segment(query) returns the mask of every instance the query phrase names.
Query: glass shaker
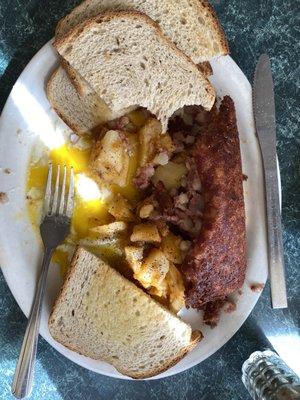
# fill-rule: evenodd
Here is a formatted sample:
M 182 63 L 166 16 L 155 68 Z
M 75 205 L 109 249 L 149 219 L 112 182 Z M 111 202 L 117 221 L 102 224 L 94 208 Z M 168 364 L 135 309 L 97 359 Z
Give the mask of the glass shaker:
M 300 379 L 281 359 L 278 355 L 270 350 L 262 351 L 259 351 L 252 353 L 248 360 L 245 361 L 242 367 L 242 380 L 245 386 L 254 400 L 296 400 L 300 399 Z

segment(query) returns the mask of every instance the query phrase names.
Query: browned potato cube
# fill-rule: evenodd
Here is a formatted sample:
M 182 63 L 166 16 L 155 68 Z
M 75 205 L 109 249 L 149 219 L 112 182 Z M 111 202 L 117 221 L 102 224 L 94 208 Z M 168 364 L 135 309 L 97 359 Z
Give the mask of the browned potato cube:
M 106 238 L 115 237 L 122 233 L 126 232 L 127 228 L 127 224 L 125 222 L 121 221 L 116 221 L 109 224 L 98 226 L 90 229 L 91 233 L 97 237 L 97 238 L 102 239 Z
M 168 259 L 170 261 L 175 264 L 179 264 L 183 262 L 182 252 L 180 246 L 181 242 L 181 238 L 171 233 L 170 233 L 165 237 L 163 238 L 161 244 L 161 248 L 164 253 Z
M 185 290 L 183 280 L 181 274 L 174 264 L 170 263 L 169 270 L 166 276 L 166 281 L 168 285 L 169 299 L 169 303 L 172 310 L 176 313 L 182 308 L 185 306 L 185 302 L 184 291 Z
M 186 173 L 187 173 L 187 169 L 184 163 L 177 163 L 170 161 L 165 165 L 160 165 L 156 168 L 154 176 L 152 177 L 152 181 L 155 185 L 161 180 L 167 190 L 174 188 L 179 188 L 181 185 L 181 180 Z
M 118 220 L 127 222 L 134 221 L 135 219 L 134 213 L 132 211 L 132 207 L 128 201 L 128 200 L 123 197 L 119 194 L 118 194 L 109 202 L 108 207 L 108 212 L 114 217 Z
M 115 184 L 121 187 L 126 186 L 130 159 L 128 152 L 127 145 L 117 131 L 110 130 L 105 134 L 103 138 L 96 142 L 92 149 L 90 160 L 90 167 L 94 173 L 95 173 L 106 182 L 110 184 Z
M 146 289 L 152 286 L 158 288 L 165 277 L 169 269 L 169 261 L 161 250 L 153 248 L 143 262 L 140 271 L 133 277 L 138 280 Z
M 140 151 L 140 166 L 143 166 L 152 161 L 157 153 L 157 139 L 160 134 L 162 130 L 160 122 L 156 119 L 151 119 L 147 121 L 144 127 L 140 129 L 139 133 Z
M 143 257 L 143 251 L 144 251 L 143 247 L 137 246 L 126 246 L 124 250 L 125 250 L 125 256 L 126 260 L 133 271 L 136 274 L 140 271 Z
M 155 243 L 159 243 L 161 240 L 157 227 L 152 223 L 142 223 L 144 224 L 135 225 L 133 229 L 133 232 L 130 238 L 131 242 L 140 242 Z

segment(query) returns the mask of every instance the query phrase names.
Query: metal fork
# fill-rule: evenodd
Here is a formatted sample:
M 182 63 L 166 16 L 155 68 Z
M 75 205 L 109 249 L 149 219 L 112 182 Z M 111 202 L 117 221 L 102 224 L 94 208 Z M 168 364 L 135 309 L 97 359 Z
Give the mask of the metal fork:
M 63 172 L 63 179 L 60 191 L 61 169 L 58 165 L 54 193 L 52 187 L 52 164 L 49 164 L 48 176 L 45 194 L 43 213 L 43 219 L 40 227 L 40 231 L 44 247 L 44 255 L 41 270 L 31 311 L 29 317 L 25 334 L 12 385 L 12 392 L 15 397 L 21 399 L 31 394 L 37 347 L 42 305 L 46 284 L 46 280 L 52 254 L 56 247 L 63 242 L 70 231 L 70 225 L 74 204 L 74 174 L 71 167 L 69 183 L 68 194 L 66 192 L 67 169 L 64 165 Z

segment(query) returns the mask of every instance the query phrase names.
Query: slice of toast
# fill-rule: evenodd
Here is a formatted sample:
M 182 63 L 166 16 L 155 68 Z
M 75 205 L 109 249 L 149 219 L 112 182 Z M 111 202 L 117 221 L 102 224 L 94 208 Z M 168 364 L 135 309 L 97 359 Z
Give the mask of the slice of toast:
M 214 89 L 197 67 L 187 56 L 177 49 L 173 43 L 163 35 L 158 25 L 145 15 L 135 12 L 124 12 L 114 13 L 110 12 L 84 22 L 75 28 L 62 38 L 55 41 L 54 45 L 60 54 L 76 72 L 80 74 L 101 99 L 102 99 L 114 113 L 136 105 L 147 108 L 151 112 L 161 121 L 163 132 L 166 131 L 169 117 L 177 110 L 185 105 L 197 104 L 202 106 L 206 109 L 210 109 L 214 103 L 215 99 Z
M 52 107 L 63 121 L 76 133 L 80 135 L 88 133 L 89 134 L 98 126 L 106 121 L 114 119 L 130 111 L 130 109 L 113 113 L 103 101 L 86 85 L 84 93 L 79 93 L 71 82 L 68 74 L 63 67 L 60 67 L 54 71 L 49 80 L 46 87 L 46 91 L 47 97 Z M 80 79 L 78 74 L 75 79 Z
M 82 248 L 78 248 L 74 255 L 69 273 L 53 308 L 49 321 L 49 330 L 54 339 L 70 349 L 88 357 L 110 363 L 121 373 L 136 378 L 146 378 L 160 373 L 177 363 L 188 352 L 193 349 L 202 337 L 201 333 L 197 331 L 193 333 L 190 326 L 163 307 L 142 290 L 100 259 Z
M 70 13 L 59 22 L 56 29 L 56 36 L 57 38 L 65 35 L 77 25 L 81 23 L 85 20 L 96 16 L 101 13 L 108 11 L 139 11 L 147 15 L 159 24 L 164 34 L 170 38 L 175 43 L 177 47 L 191 58 L 196 63 L 198 63 L 209 60 L 213 57 L 228 54 L 229 50 L 226 38 L 214 11 L 207 1 L 193 0 L 179 0 L 175 2 L 174 0 L 101 0 L 85 0 Z

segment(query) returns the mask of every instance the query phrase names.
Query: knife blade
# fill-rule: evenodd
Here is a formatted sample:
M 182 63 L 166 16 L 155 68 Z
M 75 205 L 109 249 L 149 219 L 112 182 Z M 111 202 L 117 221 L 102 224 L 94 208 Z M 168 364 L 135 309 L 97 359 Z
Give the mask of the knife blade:
M 274 90 L 270 60 L 267 54 L 262 54 L 259 59 L 255 70 L 253 90 L 253 106 L 255 125 L 262 156 L 264 172 L 267 221 L 268 243 L 268 258 L 272 308 L 287 308 L 287 300 L 283 251 L 280 207 L 276 148 L 276 128 L 275 109 Z

